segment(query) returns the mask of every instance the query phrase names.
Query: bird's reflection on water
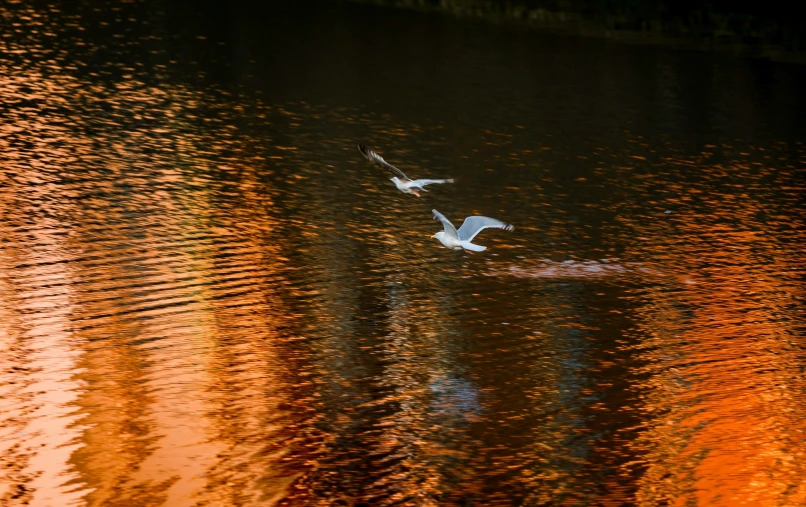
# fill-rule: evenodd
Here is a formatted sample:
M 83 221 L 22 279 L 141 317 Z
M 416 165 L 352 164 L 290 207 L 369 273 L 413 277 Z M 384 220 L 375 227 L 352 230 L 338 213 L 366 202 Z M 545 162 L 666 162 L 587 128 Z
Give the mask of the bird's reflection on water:
M 467 44 L 453 45 L 456 21 L 432 21 L 424 37 L 446 33 L 440 54 L 422 52 L 442 81 L 422 81 L 398 43 L 373 44 L 378 17 L 400 29 L 419 18 L 387 16 L 380 10 L 332 4 L 328 19 L 280 16 L 275 32 L 237 15 L 238 41 L 185 19 L 188 14 L 127 3 L 109 11 L 13 4 L 0 7 L 11 28 L 0 40 L 0 84 L 6 120 L 0 126 L 0 462 L 0 505 L 736 505 L 797 505 L 805 503 L 803 265 L 802 170 L 805 151 L 796 103 L 798 72 L 730 59 L 562 39 L 466 28 Z M 512 232 L 485 231 L 486 251 L 471 255 L 442 248 L 430 236 L 441 226 L 430 217 L 434 207 L 453 217 L 485 214 L 517 226 Z M 413 173 L 457 176 L 419 199 L 400 193 L 354 149 L 358 140 L 383 147 L 390 160 L 411 160 Z M 247 60 L 232 63 L 225 51 L 289 29 L 306 35 L 312 51 L 270 61 L 284 81 L 273 81 Z M 387 81 L 384 66 L 361 80 L 378 103 L 352 101 L 350 74 L 329 65 L 345 48 L 392 62 L 402 81 Z M 736 76 L 774 74 L 775 93 L 751 93 Z M 543 62 L 544 71 L 524 77 L 519 56 Z M 313 66 L 331 74 L 309 81 L 302 70 Z M 291 86 L 314 102 L 285 96 Z M 327 38 L 340 26 L 341 46 Z M 487 97 L 503 88 L 511 99 Z

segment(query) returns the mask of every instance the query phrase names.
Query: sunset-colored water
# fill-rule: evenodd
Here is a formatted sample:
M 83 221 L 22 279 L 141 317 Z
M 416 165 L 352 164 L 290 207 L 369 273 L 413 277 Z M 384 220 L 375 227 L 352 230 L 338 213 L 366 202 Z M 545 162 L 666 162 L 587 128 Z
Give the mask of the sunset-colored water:
M 0 340 L 0 506 L 560 506 L 806 506 L 806 327 L 804 323 L 806 127 L 806 68 L 740 57 L 544 34 L 520 28 L 336 2 L 266 7 L 242 3 L 169 7 L 158 1 L 94 3 L 11 2 L 0 6 Z M 457 225 L 469 214 L 489 215 L 514 225 L 515 231 L 486 230 L 473 241 L 489 248 L 476 254 L 448 251 L 430 236 L 442 228 L 430 215 L 437 208 Z M 457 178 L 418 198 L 398 192 L 384 171 L 369 164 L 354 147 L 358 141 L 374 147 L 390 162 L 417 177 Z

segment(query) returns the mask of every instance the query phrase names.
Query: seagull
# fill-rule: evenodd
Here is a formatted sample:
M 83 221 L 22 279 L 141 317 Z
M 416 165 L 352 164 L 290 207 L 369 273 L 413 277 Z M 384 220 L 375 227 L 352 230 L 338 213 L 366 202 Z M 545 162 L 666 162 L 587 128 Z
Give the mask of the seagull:
M 432 210 L 434 218 L 440 220 L 444 227 L 444 231 L 440 231 L 431 236 L 436 238 L 446 247 L 453 250 L 461 250 L 463 249 L 478 252 L 484 251 L 487 247 L 470 243 L 476 235 L 484 229 L 489 228 L 497 228 L 509 231 L 513 230 L 514 226 L 502 222 L 496 219 L 483 216 L 470 216 L 465 219 L 458 231 L 448 219 L 435 209 Z
M 430 184 L 453 183 L 454 179 L 421 179 L 411 180 L 399 169 L 385 161 L 383 158 L 370 148 L 358 143 L 358 148 L 366 158 L 375 164 L 388 170 L 394 175 L 391 179 L 399 190 L 405 193 L 420 196 L 420 191 L 427 192 L 424 186 Z

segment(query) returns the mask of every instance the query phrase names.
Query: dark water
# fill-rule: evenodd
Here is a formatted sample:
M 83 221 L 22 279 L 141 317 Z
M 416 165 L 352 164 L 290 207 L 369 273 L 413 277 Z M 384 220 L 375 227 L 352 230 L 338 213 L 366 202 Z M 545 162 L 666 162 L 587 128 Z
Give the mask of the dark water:
M 806 68 L 726 55 L 629 45 L 338 2 L 286 6 L 83 1 L 78 3 L 6 2 L 0 11 L 0 504 L 53 506 L 406 505 L 731 505 L 792 506 L 806 504 L 806 364 L 804 312 L 804 168 L 806 160 Z M 489 249 L 473 256 L 440 248 L 430 209 L 437 208 L 456 223 L 469 214 L 489 215 L 515 225 L 514 232 L 486 230 L 475 240 Z M 402 194 L 354 148 L 357 141 L 375 146 L 386 159 L 416 176 L 457 178 L 420 198 Z

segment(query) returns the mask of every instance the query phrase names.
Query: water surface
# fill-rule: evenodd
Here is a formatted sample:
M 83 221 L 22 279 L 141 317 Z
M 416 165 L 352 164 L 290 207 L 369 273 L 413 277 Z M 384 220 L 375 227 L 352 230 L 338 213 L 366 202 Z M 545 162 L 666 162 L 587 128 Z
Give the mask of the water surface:
M 798 505 L 806 502 L 806 365 L 804 313 L 804 68 L 726 55 L 635 46 L 339 2 L 267 7 L 242 3 L 179 6 L 143 1 L 119 3 L 10 3 L 1 7 L 0 68 L 0 502 L 4 505 L 329 505 Z M 448 251 L 429 236 L 441 228 L 430 217 L 434 207 L 459 224 L 467 214 L 485 214 L 515 225 L 514 232 L 486 230 L 475 241 L 490 248 L 479 255 Z M 361 141 L 412 175 L 457 178 L 419 198 L 399 193 L 382 170 L 369 165 L 354 147 Z

